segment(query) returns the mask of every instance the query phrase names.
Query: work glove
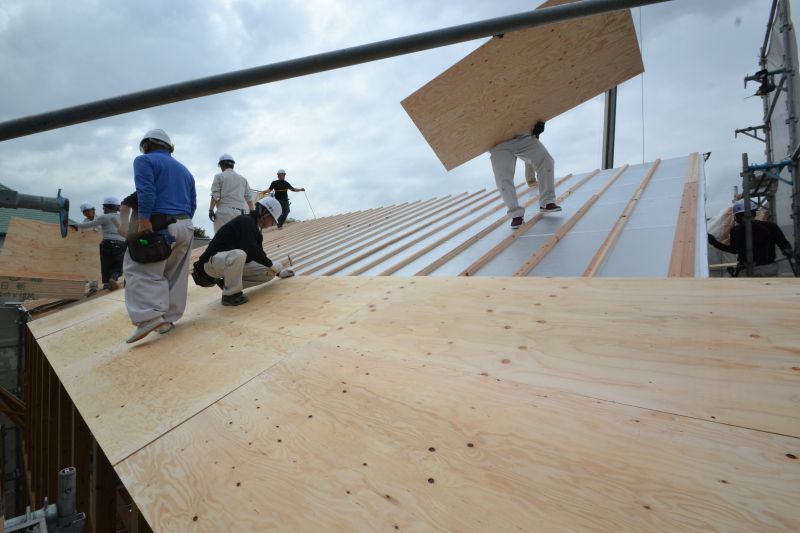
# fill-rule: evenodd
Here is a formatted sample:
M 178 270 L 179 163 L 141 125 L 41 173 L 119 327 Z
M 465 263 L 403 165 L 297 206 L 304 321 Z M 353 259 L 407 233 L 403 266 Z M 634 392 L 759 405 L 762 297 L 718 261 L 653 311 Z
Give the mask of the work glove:
M 537 138 L 542 134 L 545 128 L 545 123 L 541 121 L 538 121 L 534 126 L 531 133 Z
M 284 269 L 279 272 L 278 276 L 279 278 L 284 279 L 295 276 L 295 274 L 293 270 L 289 269 Z
M 209 218 L 213 223 L 215 221 L 216 215 L 213 209 L 209 209 L 209 214 L 208 212 Z
M 272 271 L 275 275 L 279 275 L 281 271 L 285 270 L 281 262 L 277 261 L 272 261 L 272 267 L 270 267 Z

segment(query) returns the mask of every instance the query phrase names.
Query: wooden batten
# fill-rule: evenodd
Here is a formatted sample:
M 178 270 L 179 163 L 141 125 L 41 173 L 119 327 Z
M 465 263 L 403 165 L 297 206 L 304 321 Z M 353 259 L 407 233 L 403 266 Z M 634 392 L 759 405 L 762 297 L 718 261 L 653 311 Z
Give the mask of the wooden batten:
M 699 153 L 692 153 L 689 159 L 689 167 L 687 173 L 682 196 L 678 221 L 676 228 L 668 274 L 669 277 L 693 277 L 695 270 L 695 255 L 698 193 L 699 187 L 699 173 L 700 157 Z

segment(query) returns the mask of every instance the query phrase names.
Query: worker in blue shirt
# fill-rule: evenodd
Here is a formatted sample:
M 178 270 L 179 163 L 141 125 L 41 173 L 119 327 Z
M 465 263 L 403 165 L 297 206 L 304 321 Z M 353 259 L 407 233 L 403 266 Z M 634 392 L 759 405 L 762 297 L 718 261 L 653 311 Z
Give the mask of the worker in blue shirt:
M 124 267 L 126 280 L 125 287 L 126 306 L 130 317 L 136 328 L 126 342 L 131 343 L 139 340 L 156 330 L 163 334 L 174 328 L 174 324 L 184 313 L 187 295 L 189 262 L 194 230 L 192 220 L 196 207 L 196 194 L 194 178 L 185 166 L 172 157 L 174 146 L 168 135 L 162 129 L 155 129 L 146 133 L 139 144 L 142 155 L 135 158 L 133 165 L 138 207 L 138 234 L 129 237 L 129 244 L 136 245 L 130 238 L 139 239 L 160 231 L 171 245 L 171 252 L 166 259 L 153 262 L 138 262 L 131 257 L 131 249 L 126 253 Z

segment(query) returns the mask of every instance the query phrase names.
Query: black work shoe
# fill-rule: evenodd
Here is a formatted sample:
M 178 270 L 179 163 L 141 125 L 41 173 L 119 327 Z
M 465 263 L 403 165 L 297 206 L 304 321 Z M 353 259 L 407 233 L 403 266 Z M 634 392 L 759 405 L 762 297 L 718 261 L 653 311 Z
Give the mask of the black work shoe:
M 549 203 L 544 206 L 540 207 L 540 212 L 557 212 L 562 210 L 562 208 L 558 205 L 554 203 Z
M 523 217 L 514 217 L 511 222 L 511 229 L 517 229 L 522 225 L 524 221 Z
M 223 295 L 221 302 L 223 306 L 237 306 L 245 303 L 249 300 L 242 292 L 238 292 L 238 293 L 230 295 Z

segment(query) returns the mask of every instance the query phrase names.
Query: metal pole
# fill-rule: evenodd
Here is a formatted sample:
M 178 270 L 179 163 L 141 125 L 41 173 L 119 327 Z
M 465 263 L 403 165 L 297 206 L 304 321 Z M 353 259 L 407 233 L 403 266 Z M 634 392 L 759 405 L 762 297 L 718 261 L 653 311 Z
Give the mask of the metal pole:
M 615 134 L 616 114 L 617 92 L 617 86 L 606 92 L 605 97 L 604 129 L 603 144 L 603 148 L 602 169 L 611 169 L 614 165 L 614 150 Z
M 789 150 L 798 147 L 797 130 L 797 119 L 795 106 L 796 74 L 794 68 L 795 62 L 796 43 L 793 38 L 794 33 L 789 11 L 789 0 L 782 0 L 779 12 L 782 40 L 784 51 L 784 67 L 787 71 L 786 76 L 787 80 L 786 97 L 788 117 L 789 137 Z M 800 168 L 796 159 L 790 169 L 790 175 L 792 182 L 791 217 L 793 221 L 794 245 L 793 254 L 796 260 L 800 261 Z
M 750 207 L 750 171 L 748 167 L 748 157 L 746 153 L 742 154 L 743 169 L 742 175 L 743 181 L 743 189 L 744 217 L 746 257 L 745 265 L 748 277 L 753 277 L 754 273 L 753 243 L 752 230 L 752 215 Z
M 597 14 L 664 2 L 670 0 L 583 0 L 575 2 L 497 18 L 446 28 L 276 63 L 178 83 L 12 120 L 0 123 L 0 141 L 148 108 L 320 72 L 421 51 L 466 41 Z

